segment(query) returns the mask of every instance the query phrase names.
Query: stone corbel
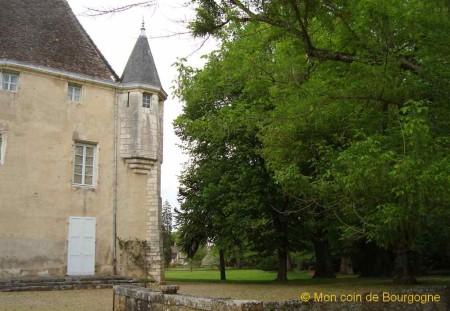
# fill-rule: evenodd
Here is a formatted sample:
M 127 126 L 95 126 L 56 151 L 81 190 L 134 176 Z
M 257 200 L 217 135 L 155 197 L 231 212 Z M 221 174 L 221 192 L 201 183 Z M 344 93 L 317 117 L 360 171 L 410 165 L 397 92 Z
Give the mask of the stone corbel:
M 127 158 L 129 159 L 125 159 L 125 161 L 130 169 L 135 173 L 137 174 L 141 174 L 145 175 L 149 174 L 154 164 L 154 160 L 143 158 Z

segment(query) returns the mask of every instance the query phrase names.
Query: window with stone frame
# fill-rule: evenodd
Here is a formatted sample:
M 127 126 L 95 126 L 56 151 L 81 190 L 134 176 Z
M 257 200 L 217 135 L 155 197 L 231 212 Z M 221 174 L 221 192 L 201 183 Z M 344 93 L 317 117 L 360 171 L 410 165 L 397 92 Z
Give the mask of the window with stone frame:
M 80 85 L 69 83 L 68 85 L 67 100 L 75 102 L 80 102 L 81 100 L 81 96 L 82 88 Z
M 13 92 L 17 92 L 18 88 L 19 80 L 19 73 L 12 72 L 6 71 L 2 71 L 1 74 L 1 78 L 2 82 L 1 87 L 4 90 L 12 91 Z
M 143 93 L 143 102 L 142 106 L 145 108 L 150 108 L 151 106 L 151 101 L 152 95 L 148 93 Z
M 96 171 L 95 167 L 96 159 L 97 146 L 94 144 L 79 143 L 75 143 L 74 155 L 73 176 L 73 185 L 77 186 L 90 187 L 94 187 L 95 182 L 96 178 Z

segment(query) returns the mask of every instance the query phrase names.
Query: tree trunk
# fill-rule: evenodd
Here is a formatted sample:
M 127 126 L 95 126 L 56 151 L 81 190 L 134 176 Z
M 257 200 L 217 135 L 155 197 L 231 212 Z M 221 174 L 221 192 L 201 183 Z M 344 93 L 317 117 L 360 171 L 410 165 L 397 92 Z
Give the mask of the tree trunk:
M 397 241 L 394 246 L 394 252 L 396 256 L 395 261 L 395 270 L 394 283 L 404 285 L 417 284 L 417 281 L 414 275 L 414 267 L 411 259 L 411 254 L 406 245 L 405 241 Z
M 316 261 L 315 272 L 313 278 L 335 278 L 335 275 L 333 271 L 331 259 L 331 255 L 329 246 L 328 241 L 321 239 L 319 234 L 318 238 L 313 239 Z
M 225 279 L 226 281 L 225 265 L 225 261 L 224 250 L 220 249 L 219 252 L 220 270 L 220 280 L 224 281 Z
M 288 253 L 286 250 L 282 249 L 278 249 L 278 268 L 276 281 L 287 281 L 287 267 Z
M 291 257 L 288 252 L 287 257 L 287 270 L 288 272 L 292 272 L 294 269 L 295 268 Z
M 288 226 L 285 220 L 282 215 L 274 212 L 272 215 L 273 218 L 274 228 L 278 234 L 278 237 L 276 241 L 278 249 L 278 265 L 277 276 L 276 281 L 287 281 L 287 269 L 288 251 L 289 241 L 287 237 L 288 235 Z
M 392 251 L 392 248 L 386 249 L 381 248 L 372 242 L 367 242 L 364 238 L 357 242 L 357 251 L 353 257 L 353 269 L 359 273 L 361 277 L 391 277 L 393 273 L 394 269 L 394 265 L 393 265 L 395 257 Z
M 353 267 L 351 258 L 348 256 L 342 256 L 341 258 L 340 269 L 340 273 L 346 275 L 351 275 L 355 272 L 353 272 Z

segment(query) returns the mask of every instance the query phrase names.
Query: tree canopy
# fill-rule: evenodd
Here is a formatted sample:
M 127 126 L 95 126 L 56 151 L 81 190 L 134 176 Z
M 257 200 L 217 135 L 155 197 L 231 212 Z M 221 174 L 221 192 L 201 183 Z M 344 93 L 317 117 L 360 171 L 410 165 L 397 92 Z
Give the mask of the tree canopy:
M 177 131 L 192 159 L 181 181 L 182 209 L 188 216 L 195 208 L 202 212 L 214 210 L 214 215 L 202 215 L 204 219 L 224 235 L 244 238 L 257 246 L 258 237 L 250 235 L 255 232 L 266 241 L 275 241 L 272 245 L 261 243 L 265 248 L 296 250 L 308 239 L 313 243 L 319 270 L 326 276 L 332 276 L 330 258 L 332 250 L 342 250 L 342 245 L 362 240 L 375 242 L 379 247 L 392 248 L 397 255 L 396 275 L 400 282 L 413 282 L 408 257 L 411 252 L 422 252 L 431 232 L 441 232 L 438 239 L 446 239 L 446 229 L 450 223 L 449 99 L 450 71 L 450 21 L 447 1 L 347 1 L 272 0 L 232 1 L 195 0 L 197 15 L 191 26 L 194 36 L 213 35 L 222 41 L 221 49 L 208 55 L 205 69 L 195 70 L 180 62 L 178 95 L 186 103 L 183 114 L 176 122 Z M 199 177 L 195 189 L 189 186 L 189 177 Z M 237 235 L 226 232 L 231 227 Z

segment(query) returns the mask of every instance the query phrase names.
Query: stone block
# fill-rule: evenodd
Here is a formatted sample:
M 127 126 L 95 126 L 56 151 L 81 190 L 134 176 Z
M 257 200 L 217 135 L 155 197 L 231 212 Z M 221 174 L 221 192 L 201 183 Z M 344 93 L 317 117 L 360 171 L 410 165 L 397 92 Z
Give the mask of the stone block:
M 162 285 L 161 284 L 160 289 L 163 294 L 176 294 L 179 289 L 179 286 L 175 285 Z

